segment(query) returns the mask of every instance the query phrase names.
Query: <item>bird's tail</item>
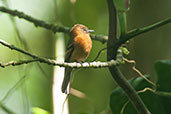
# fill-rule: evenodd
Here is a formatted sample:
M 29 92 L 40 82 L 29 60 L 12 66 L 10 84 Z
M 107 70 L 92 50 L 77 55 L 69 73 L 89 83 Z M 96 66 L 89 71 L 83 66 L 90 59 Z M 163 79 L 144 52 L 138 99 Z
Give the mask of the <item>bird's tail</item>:
M 67 90 L 67 86 L 68 88 L 70 80 L 72 69 L 73 68 L 65 68 L 65 72 L 63 81 L 61 90 L 62 90 L 63 93 L 68 93 Z

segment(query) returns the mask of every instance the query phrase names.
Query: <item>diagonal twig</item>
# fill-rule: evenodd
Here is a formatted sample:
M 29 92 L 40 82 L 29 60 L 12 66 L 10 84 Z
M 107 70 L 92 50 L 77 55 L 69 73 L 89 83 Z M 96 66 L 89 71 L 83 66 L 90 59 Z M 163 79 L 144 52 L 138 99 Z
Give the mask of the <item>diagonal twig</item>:
M 56 32 L 65 32 L 65 33 L 69 32 L 69 28 L 61 25 L 61 26 L 53 24 L 49 24 L 41 20 L 36 19 L 30 16 L 25 14 L 22 12 L 16 10 L 12 10 L 4 7 L 2 5 L 0 8 L 1 13 L 2 12 L 7 13 L 11 15 L 16 16 L 20 18 L 22 18 L 32 23 L 36 26 L 44 27 L 45 28 L 51 30 L 55 33 Z
M 162 20 L 153 24 L 140 28 L 135 29 L 130 31 L 126 34 L 122 36 L 121 37 L 118 41 L 119 44 L 122 44 L 131 39 L 135 37 L 136 36 L 140 35 L 147 32 L 160 27 L 165 25 L 169 23 L 171 23 L 171 18 L 167 18 L 167 19 Z
M 0 62 L 0 67 L 4 68 L 10 66 L 17 66 L 25 64 L 33 63 L 34 62 L 38 62 L 45 63 L 51 65 L 63 67 L 79 68 L 105 68 L 110 66 L 119 65 L 121 62 L 121 60 L 117 59 L 119 60 L 113 60 L 105 62 L 96 61 L 94 62 L 89 62 L 79 63 L 75 62 L 71 63 L 61 62 L 57 62 L 54 60 L 48 60 L 48 63 L 47 61 L 43 61 L 39 60 L 39 58 L 36 59 L 26 60 L 12 61 L 5 63 Z M 45 57 L 44 59 L 46 59 Z
M 33 58 L 32 60 L 27 60 L 13 61 L 6 63 L 0 63 L 0 67 L 4 67 L 11 66 L 9 65 L 15 66 L 23 64 L 26 64 L 34 62 L 38 62 L 45 63 L 51 65 L 63 67 L 81 68 L 94 68 L 107 67 L 120 64 L 122 60 L 121 59 L 123 58 L 119 58 L 116 60 L 112 60 L 105 62 L 98 62 L 100 61 L 94 62 L 89 62 L 79 63 L 75 62 L 71 63 L 62 62 L 58 62 L 54 60 L 41 57 L 38 56 L 27 51 L 23 50 L 0 39 L 0 44 L 1 44 L 13 50 L 15 50 L 19 52 L 29 56 Z
M 18 17 L 26 20 L 32 23 L 37 27 L 42 27 L 49 30 L 53 31 L 54 33 L 59 32 L 69 33 L 70 29 L 71 28 L 62 25 L 52 24 L 50 24 L 44 21 L 36 19 L 20 11 L 14 10 L 12 10 L 8 8 L 1 6 L 0 7 L 0 11 L 11 15 L 13 16 L 17 16 Z M 94 40 L 101 41 L 99 42 L 105 43 L 107 40 L 107 36 L 101 35 L 97 35 L 91 34 L 91 38 Z

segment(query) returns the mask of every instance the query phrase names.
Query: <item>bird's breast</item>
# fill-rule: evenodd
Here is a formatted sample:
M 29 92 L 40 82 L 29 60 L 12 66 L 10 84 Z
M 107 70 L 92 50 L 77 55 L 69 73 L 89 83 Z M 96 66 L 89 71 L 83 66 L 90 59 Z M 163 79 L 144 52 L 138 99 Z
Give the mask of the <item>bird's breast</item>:
M 74 39 L 74 50 L 71 58 L 74 59 L 70 61 L 76 61 L 74 60 L 79 61 L 84 61 L 88 56 L 91 50 L 92 46 L 92 41 L 89 35 L 88 34 L 85 34 L 81 35 L 77 35 Z

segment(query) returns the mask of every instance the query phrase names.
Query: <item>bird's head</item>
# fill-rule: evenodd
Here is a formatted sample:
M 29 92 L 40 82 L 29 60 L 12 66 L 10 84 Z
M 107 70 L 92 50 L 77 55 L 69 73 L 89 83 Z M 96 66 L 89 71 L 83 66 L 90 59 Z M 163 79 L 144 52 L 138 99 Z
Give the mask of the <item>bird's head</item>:
M 77 24 L 75 25 L 71 28 L 70 32 L 72 36 L 76 36 L 80 34 L 89 34 L 90 32 L 94 32 L 94 30 L 90 30 L 85 26 L 81 24 Z

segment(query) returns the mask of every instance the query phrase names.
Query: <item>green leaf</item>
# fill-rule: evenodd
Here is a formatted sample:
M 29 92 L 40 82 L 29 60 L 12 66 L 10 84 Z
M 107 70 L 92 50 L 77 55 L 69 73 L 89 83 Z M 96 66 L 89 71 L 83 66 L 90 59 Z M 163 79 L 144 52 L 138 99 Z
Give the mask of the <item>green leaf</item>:
M 119 35 L 123 35 L 126 34 L 127 30 L 127 22 L 126 15 L 126 11 L 128 11 L 129 7 L 130 0 L 114 0 L 114 3 L 116 7 L 118 13 L 117 17 L 118 15 L 118 26 L 119 24 L 118 29 L 118 33 Z
M 120 33 L 118 34 L 123 35 L 125 35 L 127 31 L 127 25 L 126 12 L 119 12 L 118 15 L 119 21 L 118 19 L 119 23 L 119 27 Z
M 128 55 L 130 53 L 128 49 L 122 46 L 120 48 L 125 55 Z
M 33 113 L 36 114 L 51 114 L 49 112 L 45 110 L 38 107 L 33 107 L 32 110 Z
M 157 61 L 155 64 L 155 69 L 157 73 L 158 77 L 158 83 L 157 83 L 159 86 L 158 90 L 162 91 L 166 91 L 171 92 L 171 86 L 169 86 L 171 81 L 171 60 L 160 60 L 162 61 Z
M 121 88 L 119 87 L 117 87 L 113 92 L 111 95 L 110 100 L 110 107 L 113 113 L 116 114 L 120 114 L 121 110 L 124 105 L 128 100 L 127 96 L 125 94 Z M 140 95 L 145 104 L 150 110 L 153 114 L 163 114 L 163 109 L 160 103 L 160 100 L 158 96 L 148 91 L 146 92 L 140 94 Z M 142 90 L 147 87 L 150 87 L 151 89 L 151 85 L 147 82 L 141 77 L 138 77 L 138 78 L 129 80 L 129 83 L 137 90 L 135 91 Z M 129 102 L 125 109 L 123 114 L 137 114 L 136 110 L 135 109 L 130 102 Z M 146 77 L 149 77 L 147 74 Z M 161 110 L 156 110 L 159 109 Z
M 170 84 L 171 80 L 171 60 L 160 60 L 162 61 L 157 61 L 155 64 L 155 69 L 157 73 L 158 77 L 158 83 L 157 83 L 159 86 L 158 90 L 157 88 L 158 91 L 171 92 L 171 88 Z M 167 95 L 165 96 L 161 96 L 160 99 L 161 97 L 161 101 L 163 105 L 164 109 L 166 112 L 167 113 L 171 112 L 170 103 L 171 105 L 171 99 L 170 97 L 166 97 Z

